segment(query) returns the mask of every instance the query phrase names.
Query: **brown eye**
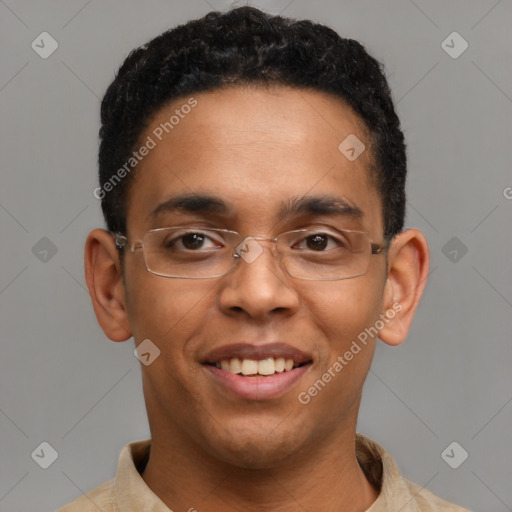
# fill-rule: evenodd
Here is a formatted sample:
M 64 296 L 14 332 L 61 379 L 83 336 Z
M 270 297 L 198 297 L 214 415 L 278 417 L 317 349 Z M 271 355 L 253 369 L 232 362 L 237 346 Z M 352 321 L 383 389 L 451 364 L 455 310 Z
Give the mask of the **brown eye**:
M 211 232 L 203 232 L 190 231 L 186 232 L 183 232 L 166 243 L 165 247 L 171 251 L 194 252 L 205 254 L 209 252 L 213 249 L 220 249 L 224 247 L 223 242 L 217 238 L 215 234 Z
M 191 250 L 201 248 L 205 240 L 206 236 L 199 233 L 190 233 L 181 237 L 182 244 L 186 249 Z
M 326 235 L 316 234 L 307 238 L 307 245 L 308 249 L 315 250 L 321 250 L 325 249 L 328 243 L 328 238 Z

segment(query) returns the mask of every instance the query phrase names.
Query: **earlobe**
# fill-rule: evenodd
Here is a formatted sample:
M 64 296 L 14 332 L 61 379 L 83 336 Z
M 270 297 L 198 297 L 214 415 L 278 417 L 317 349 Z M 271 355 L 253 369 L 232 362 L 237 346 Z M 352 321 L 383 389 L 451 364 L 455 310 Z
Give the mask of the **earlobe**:
M 112 235 L 103 229 L 95 229 L 88 236 L 85 248 L 85 277 L 93 306 L 97 319 L 107 337 L 114 341 L 124 341 L 132 336 L 126 307 L 125 293 L 119 256 Z
M 424 236 L 419 230 L 411 229 L 402 232 L 394 237 L 388 252 L 388 274 L 384 294 L 383 313 L 389 319 L 379 333 L 379 338 L 386 343 L 393 346 L 401 344 L 406 338 L 410 328 L 414 314 L 418 305 L 427 281 L 429 265 L 429 256 L 428 245 Z

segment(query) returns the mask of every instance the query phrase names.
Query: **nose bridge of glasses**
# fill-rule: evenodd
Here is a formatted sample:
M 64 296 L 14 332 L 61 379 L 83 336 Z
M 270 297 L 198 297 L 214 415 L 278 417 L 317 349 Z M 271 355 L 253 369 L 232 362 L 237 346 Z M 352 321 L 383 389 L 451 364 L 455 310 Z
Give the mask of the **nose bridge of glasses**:
M 247 236 L 236 245 L 233 256 L 238 259 L 242 259 L 248 263 L 252 263 L 264 252 L 264 242 L 273 242 L 269 248 L 273 256 L 277 256 L 277 238 L 265 237 Z

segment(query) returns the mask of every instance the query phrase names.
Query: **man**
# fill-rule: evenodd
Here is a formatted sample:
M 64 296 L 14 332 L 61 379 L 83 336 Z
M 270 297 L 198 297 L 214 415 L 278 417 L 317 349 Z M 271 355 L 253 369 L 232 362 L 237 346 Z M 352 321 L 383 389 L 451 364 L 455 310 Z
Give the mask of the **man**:
M 404 230 L 406 158 L 402 133 L 380 65 L 355 41 L 343 39 L 323 25 L 271 16 L 247 6 L 225 13 L 214 13 L 165 33 L 130 54 L 106 94 L 101 108 L 100 186 L 94 193 L 101 199 L 108 230 L 95 229 L 86 240 L 86 278 L 97 318 L 106 335 L 115 342 L 136 339 L 152 440 L 134 443 L 122 450 L 117 477 L 61 510 L 65 511 L 294 511 L 463 511 L 401 477 L 391 457 L 378 445 L 355 431 L 362 390 L 378 338 L 391 346 L 404 342 L 427 278 L 429 258 L 425 237 L 416 229 Z

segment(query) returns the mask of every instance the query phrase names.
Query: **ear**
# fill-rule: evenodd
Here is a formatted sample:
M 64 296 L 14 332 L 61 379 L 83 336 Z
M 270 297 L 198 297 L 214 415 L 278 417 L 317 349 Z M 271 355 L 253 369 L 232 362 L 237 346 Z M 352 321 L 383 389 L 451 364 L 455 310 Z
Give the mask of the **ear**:
M 85 248 L 85 277 L 95 313 L 98 321 L 107 337 L 114 341 L 124 341 L 132 336 L 127 313 L 125 292 L 119 255 L 112 235 L 107 231 L 100 229 L 95 229 L 88 236 Z
M 379 338 L 386 343 L 393 346 L 401 344 L 406 338 L 410 328 L 414 314 L 418 305 L 427 281 L 429 265 L 429 256 L 428 245 L 424 236 L 419 230 L 412 229 L 401 232 L 394 237 L 388 250 L 388 272 L 384 295 L 383 311 L 381 317 L 384 321 L 384 326 L 379 332 Z

